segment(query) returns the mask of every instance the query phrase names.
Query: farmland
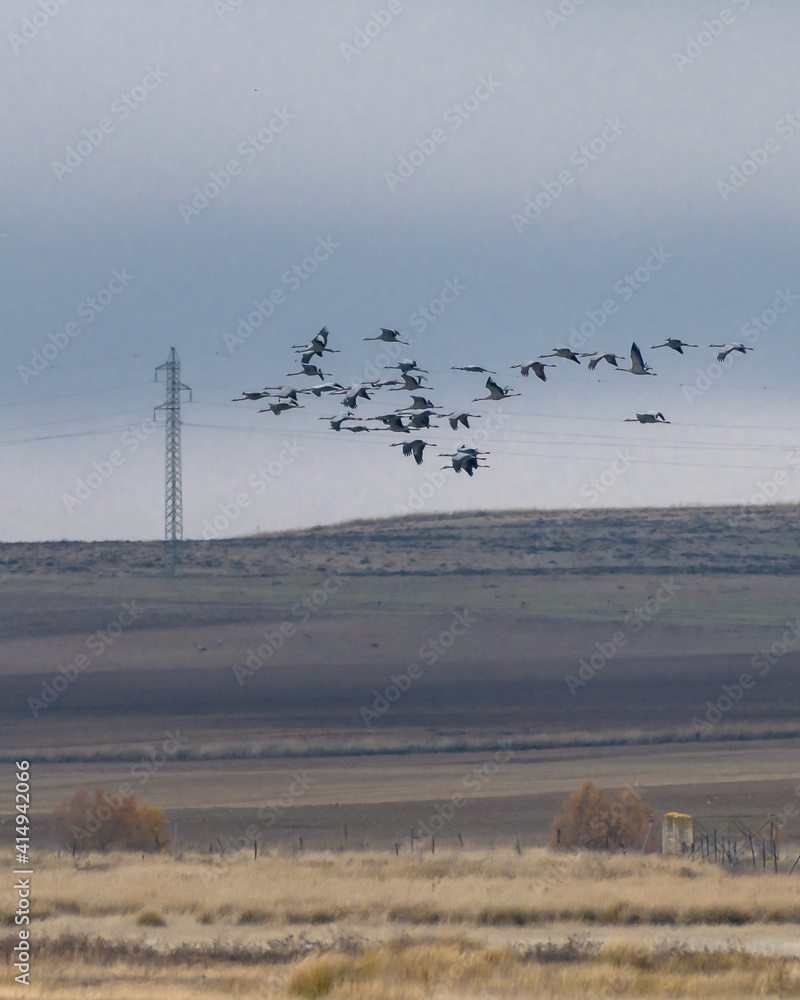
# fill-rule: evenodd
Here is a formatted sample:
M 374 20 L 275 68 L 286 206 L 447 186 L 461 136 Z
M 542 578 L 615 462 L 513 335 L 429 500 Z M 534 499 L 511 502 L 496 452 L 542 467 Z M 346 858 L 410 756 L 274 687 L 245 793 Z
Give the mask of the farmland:
M 269 852 L 256 861 L 238 854 L 227 860 L 196 857 L 142 859 L 116 854 L 74 862 L 48 854 L 40 860 L 35 909 L 39 979 L 29 996 L 65 998 L 103 996 L 116 1000 L 157 995 L 167 998 L 204 997 L 421 997 L 539 996 L 549 998 L 605 995 L 743 998 L 758 995 L 800 996 L 800 961 L 796 930 L 800 915 L 794 883 L 784 875 L 729 875 L 714 866 L 653 858 L 500 851 L 448 851 L 436 854 L 317 853 L 298 858 L 284 852 Z M 0 996 L 14 996 L 5 971 Z
M 619 974 L 633 995 L 657 995 L 662 972 L 678 995 L 750 995 L 767 988 L 794 995 L 790 862 L 800 849 L 800 658 L 796 633 L 800 555 L 790 506 L 750 511 L 690 508 L 639 511 L 537 512 L 420 516 L 185 546 L 181 576 L 166 576 L 164 546 L 158 543 L 53 543 L 0 545 L 0 675 L 4 695 L 0 715 L 0 792 L 9 800 L 15 759 L 31 760 L 34 837 L 43 865 L 38 889 L 48 996 L 140 996 L 132 969 L 140 965 L 176 997 L 229 988 L 256 997 L 267 965 L 281 967 L 273 995 L 307 995 L 321 976 L 331 996 L 424 996 L 420 962 L 442 996 L 481 996 L 506 981 L 520 995 L 575 996 L 576 974 L 586 995 Z M 545 851 L 553 818 L 565 797 L 587 778 L 607 787 L 632 787 L 657 814 L 674 809 L 698 815 L 779 814 L 782 823 L 780 872 L 741 880 L 707 866 L 687 877 L 656 860 L 587 859 Z M 178 856 L 139 860 L 66 853 L 51 811 L 79 786 L 116 790 L 126 783 L 177 823 Z M 570 900 L 592 899 L 587 864 L 617 873 L 607 908 L 588 921 Z M 745 946 L 722 913 L 751 906 L 742 920 L 759 929 Z M 503 897 L 522 930 L 488 915 L 487 899 Z M 270 875 L 260 898 L 248 896 L 249 871 Z M 100 958 L 117 963 L 118 985 L 97 978 Z M 122 884 L 133 896 L 121 908 L 101 900 Z M 654 892 L 672 914 L 669 921 L 653 917 Z M 548 889 L 545 873 L 554 867 L 567 873 Z M 162 924 L 137 923 L 143 912 L 155 909 Z M 293 884 L 303 887 L 290 914 L 286 900 Z M 466 953 L 471 973 L 456 975 Z M 697 914 L 712 896 L 718 909 Z

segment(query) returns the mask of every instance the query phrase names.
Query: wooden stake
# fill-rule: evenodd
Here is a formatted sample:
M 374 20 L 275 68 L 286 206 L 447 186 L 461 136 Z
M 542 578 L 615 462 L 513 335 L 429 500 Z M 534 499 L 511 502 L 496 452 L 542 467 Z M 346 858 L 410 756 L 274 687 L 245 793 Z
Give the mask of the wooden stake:
M 641 854 L 644 854 L 649 838 L 651 832 L 652 832 L 654 824 L 654 818 L 651 814 L 650 820 L 650 824 L 641 850 Z M 692 846 L 692 853 L 694 853 L 694 843 Z

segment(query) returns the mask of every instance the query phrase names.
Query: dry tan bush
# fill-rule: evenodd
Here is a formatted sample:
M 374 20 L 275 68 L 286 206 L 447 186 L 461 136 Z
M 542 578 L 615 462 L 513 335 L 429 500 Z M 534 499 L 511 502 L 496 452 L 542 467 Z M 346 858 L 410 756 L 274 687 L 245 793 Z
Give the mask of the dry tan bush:
M 596 787 L 592 782 L 587 780 L 562 803 L 562 811 L 553 820 L 550 846 L 577 847 L 589 850 L 620 850 L 629 848 L 640 849 L 644 841 L 654 815 L 652 808 L 632 789 L 614 790 Z M 651 839 L 650 846 L 655 842 Z
M 287 989 L 290 994 L 310 999 L 321 997 L 329 993 L 335 982 L 347 972 L 351 963 L 345 958 L 327 955 L 307 959 L 294 971 L 287 984 Z
M 90 792 L 85 788 L 79 788 L 68 801 L 62 802 L 54 812 L 54 821 L 63 841 L 73 848 L 98 848 L 103 850 L 112 846 L 125 849 L 151 851 L 165 848 L 170 841 L 169 821 L 162 811 L 146 802 L 137 803 L 134 795 L 124 798 L 117 792 L 107 792 L 98 786 Z

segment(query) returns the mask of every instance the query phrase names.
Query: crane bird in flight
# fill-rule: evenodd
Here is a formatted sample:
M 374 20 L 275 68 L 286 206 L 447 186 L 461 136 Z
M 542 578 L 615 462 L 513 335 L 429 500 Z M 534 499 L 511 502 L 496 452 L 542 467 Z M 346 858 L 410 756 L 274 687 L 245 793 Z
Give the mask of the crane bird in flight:
M 440 453 L 440 457 L 447 457 L 451 458 L 451 465 L 442 467 L 445 470 L 452 468 L 456 473 L 465 472 L 471 477 L 476 469 L 489 467 L 485 465 L 480 465 L 480 458 L 489 452 L 480 452 L 474 448 L 468 448 L 463 445 L 459 447 L 456 453 L 449 454 L 445 453 Z
M 406 410 L 423 410 L 431 408 L 435 408 L 436 404 L 432 401 L 420 395 L 415 395 L 413 393 L 411 397 L 413 402 L 410 406 L 402 408 Z
M 297 404 L 297 394 L 308 391 L 285 385 L 280 386 L 264 387 L 264 391 L 266 395 L 272 395 L 280 399 L 289 399 Z
M 302 362 L 300 371 L 291 373 L 287 373 L 287 377 L 306 375 L 312 377 L 318 377 L 322 382 L 326 377 L 330 377 L 331 373 L 325 373 L 315 364 Z
M 311 356 L 322 356 L 324 352 L 333 353 L 341 353 L 341 351 L 332 349 L 327 347 L 327 343 L 329 334 L 327 327 L 323 327 L 315 337 L 306 345 L 293 345 L 294 348 L 300 351 L 303 355 L 303 363 L 307 363 Z
M 383 366 L 387 369 L 397 369 L 404 373 L 412 371 L 418 371 L 429 375 L 429 371 L 420 369 L 416 361 L 409 359 L 403 359 L 395 365 L 391 365 Z
M 751 347 L 746 347 L 740 343 L 728 343 L 721 345 L 708 345 L 713 348 L 717 348 L 721 349 L 717 356 L 717 361 L 723 362 L 729 354 L 735 351 L 743 354 L 747 351 L 752 351 L 755 349 Z
M 621 368 L 617 367 L 616 371 L 623 372 L 628 372 L 637 375 L 652 375 L 654 376 L 658 375 L 650 369 L 652 368 L 644 362 L 639 348 L 635 342 L 632 345 L 630 354 L 631 364 L 631 368 Z
M 345 387 L 338 383 L 324 382 L 320 385 L 315 385 L 310 388 L 310 392 L 314 394 L 318 399 L 322 393 L 336 393 L 345 391 Z
M 380 333 L 377 337 L 363 338 L 366 341 L 378 341 L 378 340 L 391 343 L 400 343 L 408 346 L 408 342 L 400 341 L 400 331 L 383 328 L 380 328 Z
M 469 422 L 469 418 L 478 418 L 482 415 L 478 415 L 465 412 L 455 412 L 448 414 L 443 414 L 441 415 L 448 418 L 451 427 L 454 431 L 458 429 L 459 423 L 468 429 L 470 428 Z
M 469 365 L 467 366 L 451 366 L 451 370 L 459 370 L 467 372 L 474 373 L 497 374 L 496 371 L 485 369 L 484 367 L 476 365 Z
M 662 412 L 650 411 L 645 413 L 637 413 L 635 418 L 626 418 L 626 422 L 637 422 L 644 424 L 667 423 L 672 423 L 666 420 Z
M 432 410 L 427 409 L 411 413 L 408 417 L 409 426 L 414 429 L 431 429 L 430 420 L 432 416 L 439 416 Z
M 592 358 L 588 363 L 588 369 L 593 372 L 599 363 L 604 360 L 614 367 L 618 367 L 617 360 L 624 360 L 624 356 L 619 356 L 611 352 L 607 352 L 601 353 L 596 351 L 591 353 L 583 354 L 580 356 Z
M 338 432 L 342 429 L 343 422 L 347 420 L 357 420 L 360 418 L 356 418 L 348 413 L 342 415 L 333 417 L 319 417 L 318 420 L 328 420 L 332 429 Z
M 253 392 L 243 391 L 243 395 L 232 400 L 233 401 L 241 401 L 246 400 L 255 401 L 263 398 L 269 395 L 269 393 L 263 391 L 259 392 Z
M 303 408 L 301 405 L 295 402 L 286 402 L 282 401 L 275 403 L 270 403 L 266 409 L 260 409 L 258 413 L 270 411 L 276 415 L 276 416 L 287 410 L 293 410 L 299 408 Z
M 369 400 L 371 397 L 368 392 L 368 385 L 363 384 L 354 384 L 347 389 L 342 400 L 342 405 L 349 409 L 353 409 L 357 408 L 357 402 L 359 398 Z
M 480 397 L 473 399 L 473 401 L 492 400 L 498 401 L 513 396 L 518 396 L 522 393 L 514 393 L 509 391 L 509 387 L 502 387 L 490 377 L 486 381 L 485 386 L 489 391 L 489 395 L 485 397 Z
M 366 419 L 379 421 L 385 424 L 387 430 L 394 432 L 398 432 L 409 433 L 409 427 L 402 423 L 402 414 L 393 413 L 367 418 Z
M 516 364 L 509 367 L 513 369 L 519 367 L 521 375 L 527 378 L 531 369 L 537 377 L 543 381 L 547 381 L 546 373 L 543 371 L 547 367 L 558 367 L 553 364 L 548 364 L 538 361 L 530 361 L 523 364 Z
M 554 348 L 553 352 L 549 354 L 540 355 L 539 358 L 548 357 L 555 357 L 573 361 L 580 364 L 579 358 L 575 352 L 568 348 Z
M 686 347 L 696 348 L 700 345 L 695 345 L 684 342 L 679 338 L 667 338 L 664 343 L 657 345 L 653 345 L 652 349 L 663 347 L 667 347 L 683 355 L 683 348 Z
M 404 371 L 401 375 L 403 384 L 397 388 L 388 390 L 391 391 L 407 391 L 411 392 L 423 388 L 430 390 L 433 387 L 427 387 L 423 385 L 423 379 Z
M 430 445 L 437 446 L 431 442 L 426 442 L 420 439 L 415 439 L 410 441 L 396 442 L 391 445 L 393 447 L 400 446 L 402 449 L 402 454 L 406 457 L 413 456 L 417 465 L 421 465 L 423 461 L 423 453 L 426 446 Z
M 322 347 L 327 347 L 327 343 L 329 335 L 329 331 L 327 327 L 323 326 L 320 331 L 316 334 L 312 340 L 312 344 L 315 341 L 319 341 Z M 296 349 L 304 347 L 302 345 L 291 345 Z

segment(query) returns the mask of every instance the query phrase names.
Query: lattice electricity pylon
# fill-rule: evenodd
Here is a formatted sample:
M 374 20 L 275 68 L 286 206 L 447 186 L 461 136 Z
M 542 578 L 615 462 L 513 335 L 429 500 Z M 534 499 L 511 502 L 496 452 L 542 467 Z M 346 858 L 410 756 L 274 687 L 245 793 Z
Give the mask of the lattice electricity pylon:
M 157 410 L 166 410 L 165 435 L 166 446 L 165 505 L 165 540 L 171 544 L 171 567 L 172 575 L 177 575 L 179 571 L 180 557 L 179 547 L 183 537 L 182 508 L 181 439 L 181 421 L 180 410 L 182 389 L 188 391 L 191 399 L 191 388 L 180 382 L 180 364 L 175 348 L 171 347 L 168 361 L 155 369 L 155 380 L 158 381 L 158 371 L 165 371 L 166 391 L 166 401 L 154 409 L 154 418 Z

